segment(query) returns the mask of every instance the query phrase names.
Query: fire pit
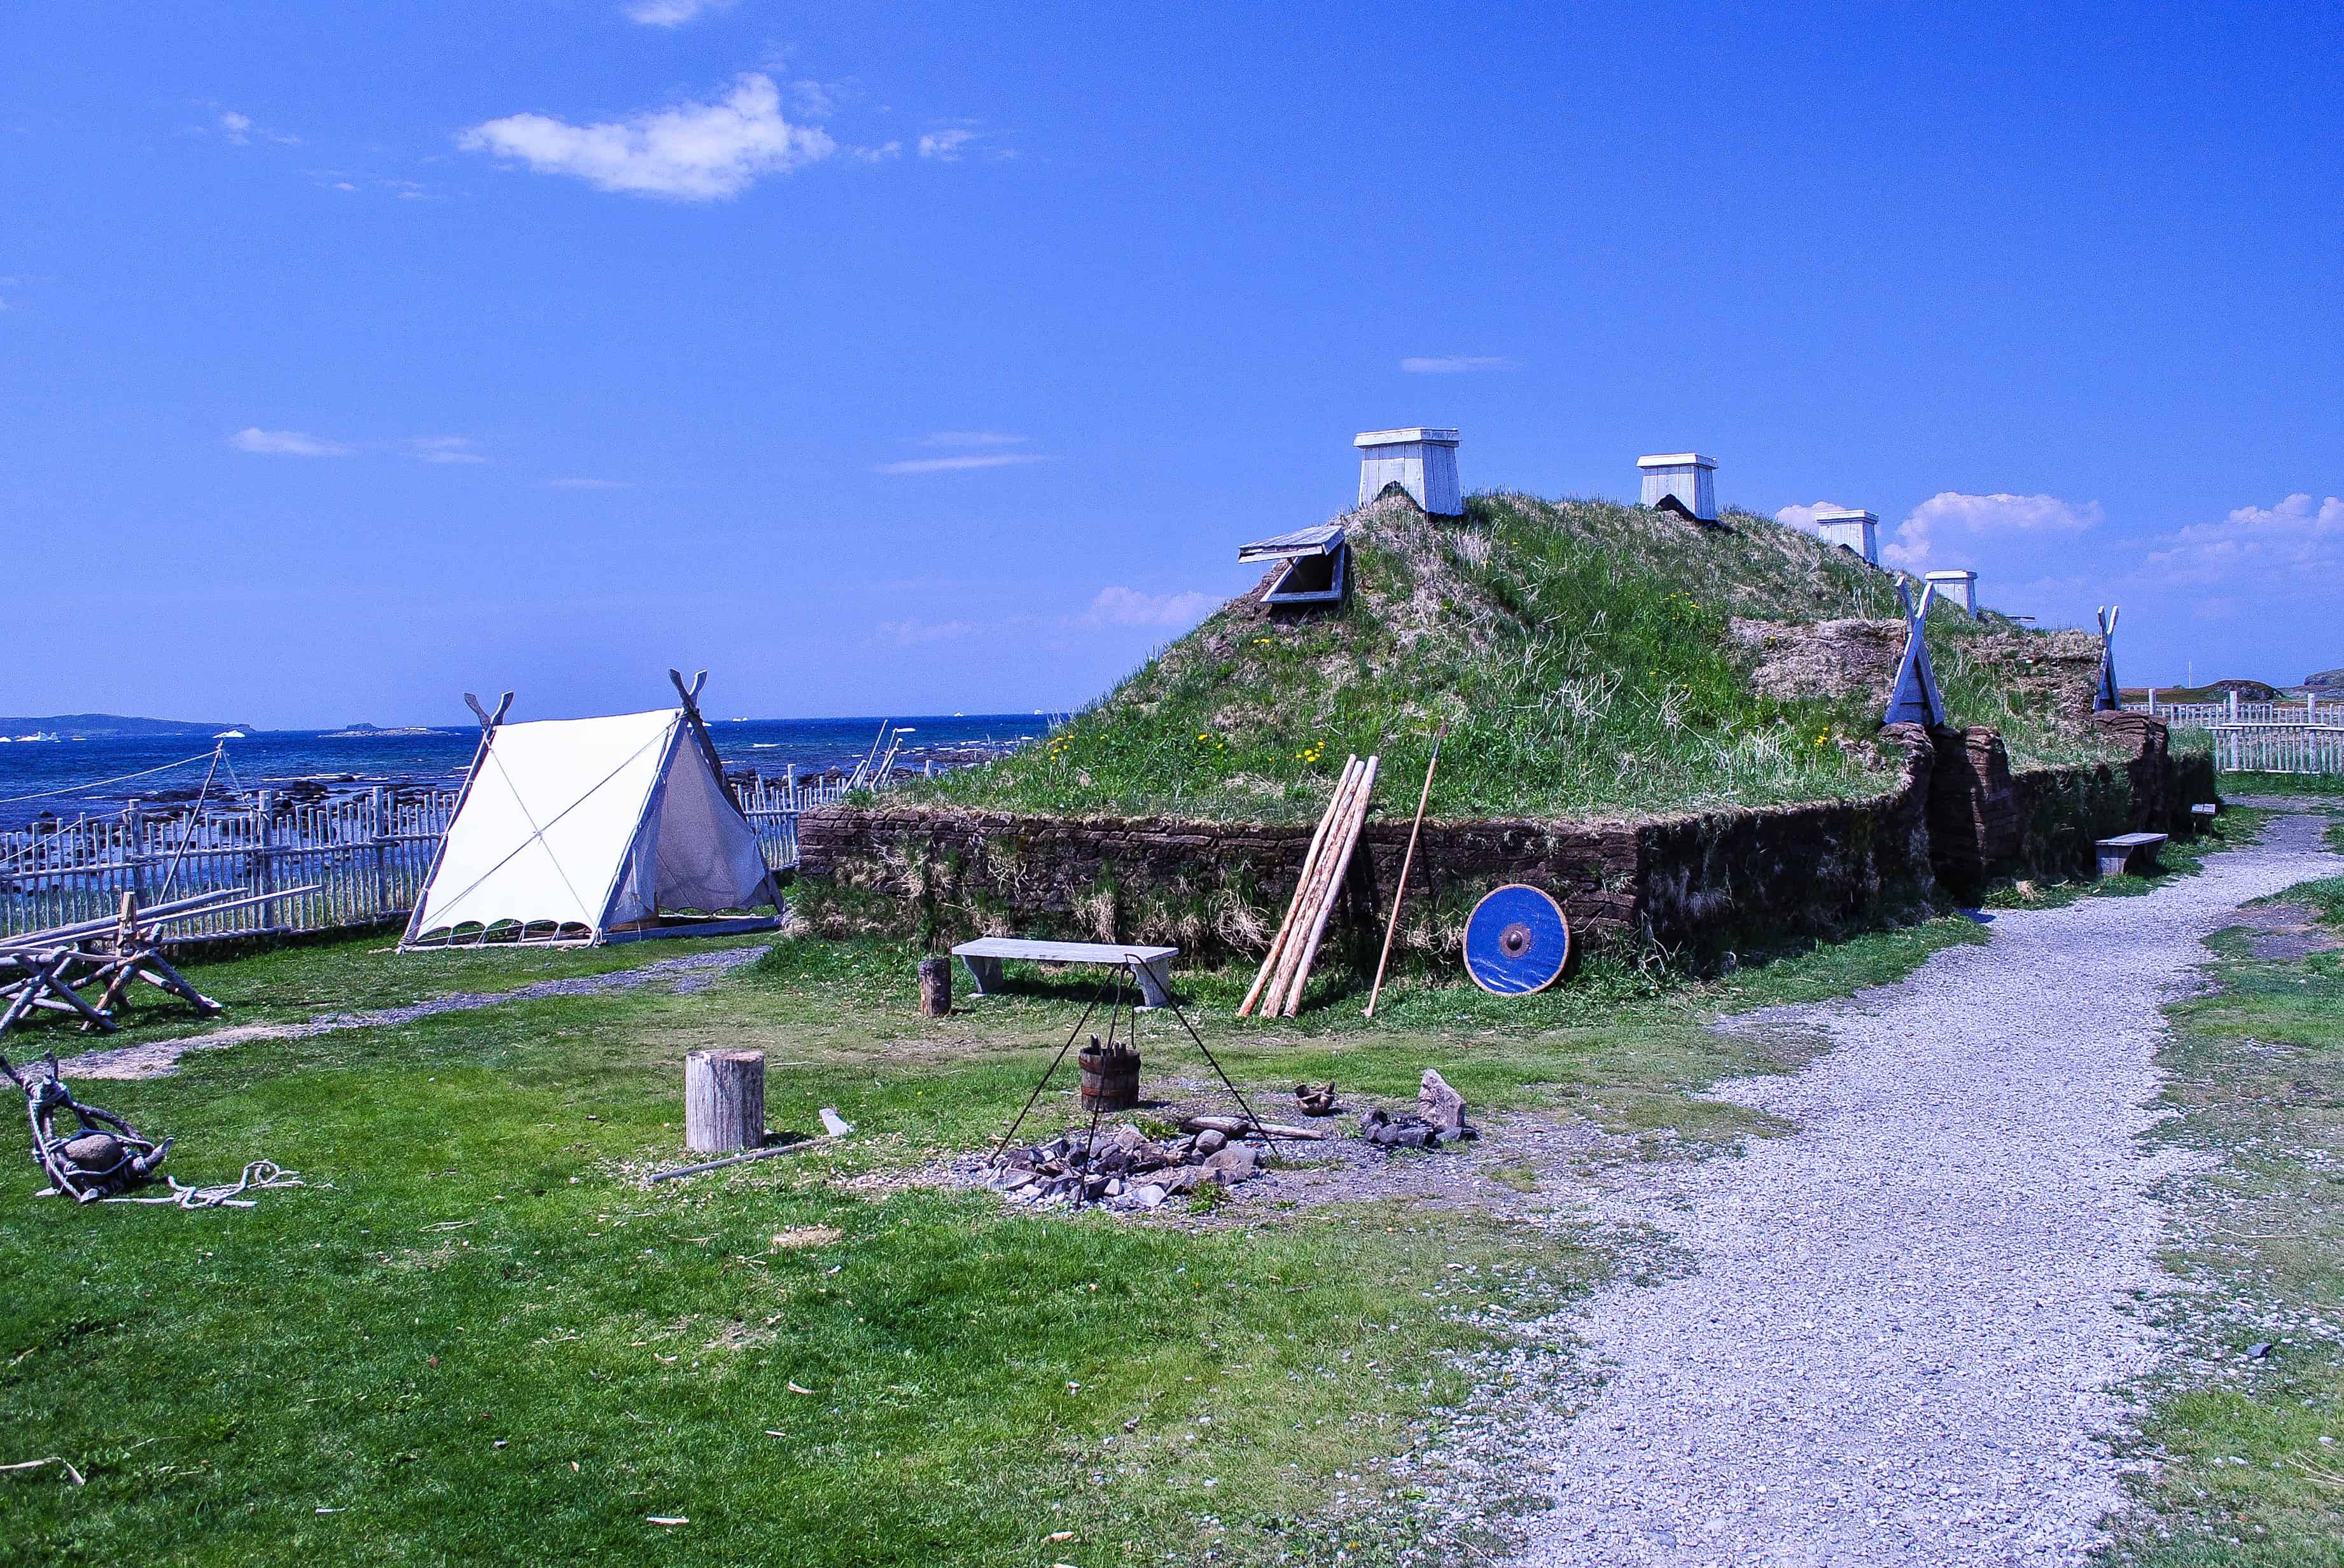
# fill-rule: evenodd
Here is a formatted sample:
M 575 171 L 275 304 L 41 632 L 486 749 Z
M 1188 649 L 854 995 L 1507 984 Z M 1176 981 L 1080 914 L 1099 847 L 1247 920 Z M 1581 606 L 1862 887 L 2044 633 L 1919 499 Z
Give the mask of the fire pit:
M 1172 1196 L 1193 1193 L 1207 1185 L 1234 1186 L 1261 1174 L 1261 1154 L 1253 1146 L 1210 1129 L 1165 1141 L 1151 1140 L 1138 1128 L 1127 1125 L 1100 1130 L 1095 1141 L 1088 1129 L 1075 1128 L 1044 1143 L 1012 1150 L 987 1181 L 1013 1201 L 1041 1207 L 1099 1204 L 1116 1209 L 1156 1209 Z

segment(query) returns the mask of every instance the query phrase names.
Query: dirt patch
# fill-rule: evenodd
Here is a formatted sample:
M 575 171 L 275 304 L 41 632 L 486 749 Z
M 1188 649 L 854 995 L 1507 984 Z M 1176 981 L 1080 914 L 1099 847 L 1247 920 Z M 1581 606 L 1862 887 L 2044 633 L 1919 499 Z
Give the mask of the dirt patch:
M 2267 961 L 2297 961 L 2313 954 L 2344 949 L 2344 939 L 2319 925 L 2318 910 L 2301 903 L 2279 902 L 2246 907 L 2238 911 L 2238 924 L 2255 933 L 2249 940 L 2249 951 L 2255 959 Z
M 1731 637 L 1759 660 L 1752 675 L 1753 689 L 1761 695 L 1781 699 L 1821 698 L 1827 699 L 1863 698 L 1885 702 L 1907 636 L 1903 622 L 1890 619 L 1841 619 L 1804 625 L 1736 618 L 1729 623 Z
M 1582 1204 L 1600 1172 L 1651 1152 L 1639 1137 L 1608 1134 L 1590 1123 L 1520 1114 L 1485 1118 L 1467 1111 L 1482 1135 L 1471 1142 L 1422 1151 L 1384 1149 L 1356 1137 L 1359 1113 L 1374 1105 L 1391 1112 L 1414 1111 L 1416 1101 L 1344 1095 L 1338 1114 L 1308 1122 L 1328 1135 L 1323 1141 L 1281 1140 L 1256 1179 L 1217 1191 L 1201 1203 L 1180 1198 L 1151 1211 L 1106 1211 L 1118 1221 L 1204 1231 L 1254 1225 L 1280 1213 L 1391 1201 L 1521 1218 L 1550 1214 Z M 1230 1114 L 1228 1097 L 1198 1081 L 1157 1081 L 1169 1097 L 1143 1107 L 1139 1121 L 1174 1124 L 1189 1114 Z M 891 1185 L 987 1189 L 989 1147 L 891 1176 Z M 1289 1099 L 1258 1101 L 1255 1109 L 1268 1121 L 1303 1122 Z M 1054 1121 L 1020 1130 L 1025 1141 L 1068 1130 Z
M 698 989 L 716 974 L 759 958 L 768 950 L 759 945 L 697 953 L 606 974 L 547 980 L 498 993 L 456 993 L 404 1006 L 344 1014 L 327 1014 L 298 1023 L 238 1025 L 205 1033 L 80 1054 L 67 1060 L 68 1075 L 76 1080 L 129 1081 L 164 1076 L 175 1070 L 185 1053 L 217 1050 L 259 1041 L 300 1040 L 346 1030 L 394 1026 L 440 1013 L 470 1010 L 511 1001 L 625 990 L 665 980 L 677 990 Z
M 772 1245 L 774 1250 L 793 1250 L 826 1246 L 840 1240 L 842 1232 L 834 1228 L 823 1224 L 792 1228 L 773 1236 Z

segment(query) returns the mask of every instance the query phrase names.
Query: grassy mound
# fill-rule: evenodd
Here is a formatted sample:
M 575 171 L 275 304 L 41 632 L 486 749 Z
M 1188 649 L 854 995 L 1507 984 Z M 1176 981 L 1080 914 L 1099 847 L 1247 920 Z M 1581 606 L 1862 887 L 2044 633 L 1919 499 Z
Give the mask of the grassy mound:
M 1637 818 L 1708 807 L 1872 797 L 1894 788 L 1897 773 L 1873 744 L 1900 633 L 1893 578 L 1808 535 L 1749 513 L 1728 512 L 1723 531 L 1625 505 L 1496 493 L 1470 498 L 1463 519 L 1432 519 L 1395 496 L 1349 516 L 1356 591 L 1341 610 L 1271 612 L 1251 592 L 1229 603 L 1042 743 L 1005 760 L 917 786 L 915 798 L 983 808 L 1066 814 L 1155 814 L 1270 821 L 1315 816 L 1348 752 L 1382 754 L 1387 780 L 1420 780 L 1436 724 L 1450 723 L 1435 793 L 1435 814 Z M 2080 633 L 2037 633 L 1997 615 L 1973 621 L 1949 606 L 1930 616 L 1931 654 L 1955 721 L 2001 725 L 2016 758 L 2070 761 L 2100 755 L 2084 720 L 2098 645 Z

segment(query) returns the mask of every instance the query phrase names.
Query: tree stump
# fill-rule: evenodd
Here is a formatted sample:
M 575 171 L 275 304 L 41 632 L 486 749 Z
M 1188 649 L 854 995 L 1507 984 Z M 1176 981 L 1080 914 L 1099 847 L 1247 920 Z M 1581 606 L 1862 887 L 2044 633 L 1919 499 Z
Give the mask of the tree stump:
M 730 1049 L 690 1052 L 686 1060 L 685 1108 L 686 1147 L 694 1153 L 716 1153 L 761 1146 L 764 1141 L 764 1054 L 759 1051 Z
M 918 970 L 920 998 L 919 1010 L 922 1015 L 932 1017 L 949 1016 L 952 1007 L 952 990 L 951 960 L 947 957 L 931 957 L 920 960 Z

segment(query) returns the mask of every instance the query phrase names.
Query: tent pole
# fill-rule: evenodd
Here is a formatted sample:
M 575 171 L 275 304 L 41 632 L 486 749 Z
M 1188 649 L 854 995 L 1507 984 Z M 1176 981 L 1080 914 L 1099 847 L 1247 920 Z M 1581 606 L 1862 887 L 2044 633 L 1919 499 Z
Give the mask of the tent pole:
M 485 709 L 474 694 L 465 693 L 465 700 L 480 722 L 481 735 L 473 759 L 424 879 L 419 887 L 409 920 L 399 945 L 403 950 L 419 936 L 418 928 L 446 851 L 448 837 L 486 760 L 493 736 L 509 710 L 515 694 L 509 690 L 503 693 L 492 715 Z
M 678 692 L 690 729 L 722 793 L 755 840 L 755 831 L 738 796 L 729 781 L 701 713 L 696 699 L 707 678 L 707 670 L 697 671 L 688 687 L 679 670 L 671 668 L 668 673 Z M 770 866 L 765 868 L 763 888 L 778 914 L 787 915 Z

